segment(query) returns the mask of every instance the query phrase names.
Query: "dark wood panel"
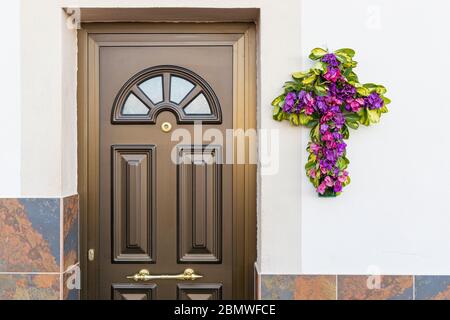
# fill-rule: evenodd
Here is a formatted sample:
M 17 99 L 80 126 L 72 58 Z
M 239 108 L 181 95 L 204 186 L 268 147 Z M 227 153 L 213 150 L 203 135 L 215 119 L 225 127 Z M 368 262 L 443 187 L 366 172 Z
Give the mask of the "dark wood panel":
M 157 284 L 112 284 L 112 299 L 115 300 L 156 300 L 156 294 Z
M 155 185 L 156 174 L 155 169 L 156 149 L 155 145 L 112 145 L 112 176 L 113 186 L 112 190 L 113 218 L 113 228 L 112 232 L 113 246 L 113 262 L 154 263 L 156 258 L 155 251 L 155 234 L 156 230 L 155 223 L 155 194 L 156 190 Z
M 205 284 L 177 284 L 177 300 L 222 300 L 222 284 Z
M 177 174 L 178 194 L 177 198 L 178 204 L 178 259 L 180 263 L 220 263 L 222 251 L 222 154 L 220 146 L 203 146 L 178 146 L 178 167 Z

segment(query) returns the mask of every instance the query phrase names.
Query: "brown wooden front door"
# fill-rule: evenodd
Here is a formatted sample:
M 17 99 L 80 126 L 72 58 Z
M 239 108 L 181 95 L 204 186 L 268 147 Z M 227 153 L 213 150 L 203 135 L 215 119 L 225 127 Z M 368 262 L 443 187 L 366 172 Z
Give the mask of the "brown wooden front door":
M 249 266 L 242 254 L 254 255 L 253 240 L 245 241 L 245 230 L 239 231 L 239 215 L 245 215 L 245 208 L 236 196 L 237 166 L 226 162 L 233 150 L 226 143 L 226 130 L 236 128 L 236 99 L 238 83 L 233 73 L 236 69 L 236 43 L 243 35 L 187 34 L 134 34 L 100 33 L 89 36 L 96 43 L 98 106 L 98 226 L 90 236 L 97 237 L 96 271 L 95 284 L 97 297 L 101 299 L 226 299 L 249 297 Z M 246 279 L 246 283 L 239 284 L 239 279 Z M 240 244 L 237 237 L 244 234 Z

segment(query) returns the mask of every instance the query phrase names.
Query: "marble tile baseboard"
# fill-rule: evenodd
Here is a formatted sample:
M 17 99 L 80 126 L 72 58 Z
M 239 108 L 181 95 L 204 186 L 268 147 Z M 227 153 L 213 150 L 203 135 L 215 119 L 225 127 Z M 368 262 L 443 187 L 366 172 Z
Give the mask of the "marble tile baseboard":
M 67 197 L 55 198 L 0 198 L 0 260 L 0 299 L 60 299 L 66 297 L 76 297 L 77 291 L 64 293 L 63 279 L 68 271 L 78 265 L 79 261 L 79 195 L 72 195 Z
M 446 276 L 434 275 L 430 276 L 412 275 L 353 275 L 258 275 L 259 281 L 257 296 L 264 300 L 277 300 L 281 299 L 286 300 L 450 300 L 450 276 Z

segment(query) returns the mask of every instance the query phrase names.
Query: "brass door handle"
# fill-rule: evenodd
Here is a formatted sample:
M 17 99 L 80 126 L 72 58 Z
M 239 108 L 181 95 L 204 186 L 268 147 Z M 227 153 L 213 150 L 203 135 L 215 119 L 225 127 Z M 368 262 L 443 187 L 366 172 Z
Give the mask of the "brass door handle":
M 128 279 L 131 279 L 135 281 L 139 281 L 162 280 L 194 280 L 204 277 L 201 275 L 197 275 L 193 269 L 188 268 L 188 269 L 183 270 L 185 271 L 181 274 L 175 275 L 151 275 L 149 271 L 150 270 L 144 269 L 140 270 L 139 272 L 133 275 L 125 277 Z

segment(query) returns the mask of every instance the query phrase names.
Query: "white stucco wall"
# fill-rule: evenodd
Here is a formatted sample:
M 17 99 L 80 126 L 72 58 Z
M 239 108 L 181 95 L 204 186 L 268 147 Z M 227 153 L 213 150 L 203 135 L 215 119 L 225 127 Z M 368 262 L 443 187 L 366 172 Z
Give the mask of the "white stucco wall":
M 0 196 L 4 197 L 20 195 L 20 165 L 21 154 L 20 150 L 21 142 L 20 82 L 20 3 L 16 1 L 10 3 L 0 11 L 0 37 L 3 43 L 0 52 L 0 89 L 2 100 L 0 104 L 0 145 L 1 149 L 0 154 Z
M 348 145 L 349 168 L 352 182 L 338 199 L 318 199 L 301 170 L 302 273 L 368 273 L 378 271 L 385 274 L 450 274 L 450 235 L 448 231 L 450 224 L 450 172 L 447 168 L 450 154 L 450 132 L 447 127 L 450 116 L 450 103 L 447 97 L 450 71 L 450 39 L 447 34 L 450 29 L 450 2 L 437 0 L 421 1 L 362 0 L 316 1 L 303 1 L 301 39 L 304 50 L 323 44 L 332 49 L 349 46 L 357 50 L 358 72 L 361 81 L 383 83 L 388 89 L 388 95 L 392 100 L 389 113 L 385 115 L 379 125 L 352 131 Z M 304 134 L 303 144 L 307 143 L 306 130 Z
M 259 52 L 259 102 L 258 127 L 266 129 L 280 129 L 280 171 L 274 175 L 263 175 L 259 182 L 259 265 L 261 273 L 272 274 L 309 273 L 349 273 L 448 274 L 450 259 L 446 254 L 450 246 L 449 225 L 450 172 L 444 166 L 448 163 L 450 134 L 446 128 L 450 110 L 445 94 L 450 65 L 447 55 L 450 48 L 449 2 L 440 0 L 369 0 L 285 0 L 281 1 L 263 0 L 152 0 L 73 0 L 22 0 L 21 48 L 22 90 L 20 96 L 17 84 L 11 86 L 16 95 L 9 98 L 16 107 L 21 99 L 21 110 L 4 109 L 12 120 L 0 128 L 1 143 L 14 150 L 10 157 L 0 156 L 0 173 L 13 181 L 11 190 L 2 180 L 0 190 L 23 196 L 51 196 L 68 194 L 76 190 L 76 131 L 75 94 L 76 60 L 75 31 L 66 28 L 61 6 L 112 7 L 248 7 L 261 9 Z M 319 199 L 305 177 L 303 168 L 308 131 L 289 127 L 287 123 L 277 123 L 271 119 L 270 103 L 290 74 L 308 65 L 307 55 L 310 48 L 326 44 L 330 49 L 349 46 L 357 50 L 358 72 L 362 81 L 384 83 L 393 102 L 379 125 L 351 132 L 348 150 L 352 182 L 341 197 L 334 199 Z M 12 45 L 8 65 L 10 74 L 17 74 L 19 47 Z M 8 24 L 8 31 L 14 30 L 13 24 Z M 5 162 L 11 170 L 2 167 Z

